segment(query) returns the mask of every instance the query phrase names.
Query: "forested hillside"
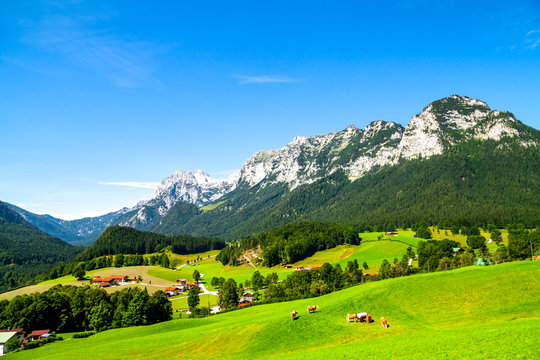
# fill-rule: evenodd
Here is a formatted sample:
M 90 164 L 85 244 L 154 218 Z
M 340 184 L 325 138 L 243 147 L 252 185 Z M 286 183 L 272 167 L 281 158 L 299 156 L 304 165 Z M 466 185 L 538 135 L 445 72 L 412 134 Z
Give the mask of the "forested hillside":
M 199 215 L 190 214 L 187 222 L 183 218 L 176 227 L 171 220 L 167 228 L 167 234 L 188 233 L 199 236 L 222 236 L 226 238 L 241 237 L 300 220 L 308 220 L 361 225 L 390 224 L 401 227 L 408 227 L 421 221 L 433 224 L 446 220 L 457 225 L 471 225 L 484 226 L 490 223 L 503 227 L 511 223 L 520 223 L 530 228 L 540 226 L 540 149 L 537 145 L 522 147 L 518 138 L 501 141 L 473 140 L 456 145 L 442 154 L 423 159 L 403 159 L 396 165 L 377 168 L 353 182 L 341 171 L 308 185 L 301 186 L 289 192 L 286 187 L 280 184 L 237 189 L 221 198 L 215 208 Z M 529 129 L 536 136 L 535 130 Z M 159 232 L 162 228 L 153 229 Z
M 157 252 L 169 246 L 173 253 L 186 254 L 199 253 L 211 250 L 221 249 L 226 245 L 223 240 L 211 238 L 194 237 L 186 235 L 174 236 L 169 236 L 137 230 L 129 227 L 114 226 L 108 228 L 93 245 L 87 248 L 77 257 L 76 261 L 86 261 L 100 256 L 120 254 L 144 254 Z
M 51 237 L 27 222 L 17 213 L 7 207 L 4 203 L 0 202 L 0 292 L 26 283 L 39 274 L 49 271 L 52 267 L 61 262 L 70 260 L 83 249 L 71 245 L 57 238 Z
M 358 227 L 333 224 L 310 222 L 300 222 L 287 225 L 240 240 L 237 244 L 225 248 L 217 255 L 216 260 L 220 261 L 225 265 L 229 264 L 236 265 L 237 259 L 245 250 L 260 248 L 262 252 L 261 256 L 264 260 L 263 265 L 270 267 L 280 264 L 291 264 L 313 255 L 315 252 L 332 248 L 344 244 L 359 245 L 361 240 L 357 234 L 362 230 Z

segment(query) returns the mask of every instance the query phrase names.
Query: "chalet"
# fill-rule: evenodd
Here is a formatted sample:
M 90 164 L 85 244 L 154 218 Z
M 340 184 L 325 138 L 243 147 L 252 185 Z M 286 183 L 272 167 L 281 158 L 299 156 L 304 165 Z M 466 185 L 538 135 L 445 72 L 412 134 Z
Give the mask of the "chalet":
M 304 270 L 304 267 L 302 266 L 296 266 L 295 269 L 297 271 Z
M 285 265 L 284 268 L 291 268 L 294 266 L 290 265 Z
M 172 286 L 165 288 L 165 294 L 168 296 L 173 296 L 178 295 L 180 291 L 175 286 Z
M 239 305 L 237 306 L 241 307 L 245 306 L 250 305 L 254 302 L 254 298 L 252 297 L 248 297 L 242 296 L 239 301 Z
M 124 284 L 130 282 L 129 277 L 125 275 L 112 275 L 105 278 L 96 277 L 92 280 L 92 284 L 96 284 L 100 286 L 101 287 L 107 287 L 111 285 L 116 281 L 117 284 Z
M 320 265 L 308 265 L 308 267 L 306 269 L 310 268 L 309 269 L 309 270 L 316 269 L 321 269 L 322 266 Z
M 17 338 L 19 332 L 15 331 L 3 331 L 5 332 L 0 332 L 0 356 L 6 354 L 8 351 L 5 346 L 7 342 L 13 338 Z
M 49 329 L 45 330 L 34 330 L 30 335 L 32 341 L 44 339 L 52 335 L 52 334 Z
M 186 279 L 178 279 L 177 281 L 176 279 L 176 284 L 179 285 L 185 286 L 187 281 Z
M 186 287 L 188 290 L 195 286 L 198 286 L 198 283 L 194 281 L 187 281 L 186 283 Z
M 244 293 L 243 296 L 243 297 L 248 298 L 254 299 L 254 293 L 250 291 L 248 291 Z
M 398 236 L 398 233 L 396 232 L 386 232 L 386 236 Z

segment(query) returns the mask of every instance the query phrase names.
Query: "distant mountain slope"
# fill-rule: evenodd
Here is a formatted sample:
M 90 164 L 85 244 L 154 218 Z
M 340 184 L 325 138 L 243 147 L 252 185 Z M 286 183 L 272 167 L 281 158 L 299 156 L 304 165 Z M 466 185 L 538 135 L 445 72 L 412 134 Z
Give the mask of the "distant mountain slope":
M 38 275 L 47 271 L 60 262 L 73 259 L 81 249 L 73 246 L 57 238 L 49 236 L 29 223 L 16 212 L 12 210 L 4 203 L 0 201 L 0 291 L 4 291 L 25 283 Z
M 239 172 L 226 179 L 214 179 L 201 170 L 193 172 L 178 171 L 161 182 L 152 199 L 141 202 L 134 207 L 98 217 L 71 221 L 59 221 L 53 217 L 22 215 L 37 226 L 56 235 L 73 240 L 74 236 L 90 242 L 96 239 L 107 226 L 116 224 L 170 235 L 189 234 L 232 238 L 256 233 L 300 219 L 354 223 L 391 222 L 405 224 L 420 220 L 433 221 L 445 216 L 460 222 L 504 222 L 508 220 L 531 223 L 531 215 L 537 212 L 538 176 L 538 154 L 540 132 L 519 122 L 512 113 L 491 110 L 485 102 L 460 95 L 453 95 L 433 102 L 412 118 L 406 127 L 392 122 L 374 121 L 361 130 L 352 125 L 335 133 L 306 137 L 297 137 L 281 149 L 259 151 L 246 161 Z M 475 175 L 463 177 L 462 183 L 456 182 L 454 176 L 460 173 Z
M 52 236 L 60 238 L 70 243 L 85 245 L 91 243 L 97 239 L 103 230 L 114 223 L 121 216 L 129 210 L 126 208 L 100 216 L 94 217 L 90 217 L 74 220 L 64 220 L 48 215 L 41 215 L 33 213 L 11 204 L 5 203 L 9 208 L 15 211 L 30 223 L 48 234 Z
M 510 222 L 521 222 L 533 226 L 540 225 L 540 132 L 517 121 L 511 113 L 492 111 L 481 101 L 459 96 L 453 96 L 432 103 L 413 118 L 404 131 L 396 124 L 380 122 L 371 123 L 364 131 L 349 127 L 341 132 L 305 140 L 309 144 L 325 144 L 309 151 L 298 138 L 282 150 L 254 155 L 242 168 L 238 187 L 215 202 L 214 208 L 199 215 L 179 218 L 176 228 L 169 225 L 166 230 L 156 226 L 153 230 L 170 234 L 180 233 L 231 238 L 248 235 L 301 219 L 352 224 L 366 224 L 389 223 L 405 226 L 422 220 L 430 222 L 449 220 L 461 223 L 496 223 L 502 226 Z M 334 139 L 342 146 L 325 148 Z M 274 161 L 288 155 L 289 159 Z

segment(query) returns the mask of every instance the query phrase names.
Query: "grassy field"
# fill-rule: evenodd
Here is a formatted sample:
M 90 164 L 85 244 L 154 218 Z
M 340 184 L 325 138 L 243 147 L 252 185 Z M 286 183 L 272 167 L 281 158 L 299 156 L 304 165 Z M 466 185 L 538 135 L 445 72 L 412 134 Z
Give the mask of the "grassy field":
M 264 276 L 272 272 L 276 272 L 280 279 L 284 279 L 294 269 L 285 269 L 282 265 L 271 268 L 259 266 L 223 266 L 214 259 L 219 252 L 215 250 L 200 254 L 184 255 L 171 254 L 177 265 L 184 265 L 176 270 L 153 266 L 142 266 L 99 269 L 88 273 L 87 277 L 100 276 L 106 276 L 114 274 L 125 275 L 132 277 L 142 276 L 144 284 L 128 285 L 132 286 L 145 287 L 151 292 L 173 283 L 178 279 L 182 278 L 193 280 L 192 275 L 195 269 L 204 274 L 203 281 L 209 289 L 216 290 L 210 285 L 211 277 L 233 278 L 239 283 L 250 279 L 254 271 L 258 270 Z M 362 242 L 359 246 L 343 245 L 316 253 L 311 257 L 294 264 L 294 266 L 321 265 L 326 262 L 333 264 L 339 264 L 344 268 L 348 261 L 357 260 L 361 266 L 365 260 L 370 268 L 366 272 L 377 272 L 383 260 L 387 258 L 391 263 L 394 258 L 400 259 L 410 245 L 415 252 L 419 239 L 413 237 L 414 232 L 409 230 L 399 230 L 397 236 L 385 236 L 383 232 L 361 233 Z M 67 285 L 80 285 L 88 283 L 88 281 L 77 282 L 73 276 L 65 276 L 60 278 L 43 282 L 37 285 L 31 286 L 0 294 L 0 299 L 10 299 L 17 295 L 44 291 L 59 283 Z M 432 231 L 436 239 L 448 238 L 462 243 L 466 243 L 466 237 L 459 235 L 452 235 L 450 231 L 448 237 L 442 229 L 439 235 L 433 228 Z M 107 291 L 116 291 L 122 287 L 109 287 Z M 507 242 L 507 232 L 503 231 L 503 240 Z M 489 244 L 490 249 L 494 250 L 494 244 Z M 186 266 L 188 260 L 190 265 Z M 201 259 L 195 262 L 197 258 Z
M 317 298 L 257 306 L 201 319 L 182 319 L 149 326 L 110 330 L 85 339 L 75 339 L 9 355 L 9 359 L 168 359 L 172 358 L 239 359 L 333 359 L 337 358 L 394 359 L 518 359 L 537 358 L 540 348 L 540 262 L 527 261 L 484 267 L 470 267 L 452 271 L 418 275 L 365 284 Z M 368 325 L 364 323 L 346 324 L 345 314 L 368 311 L 377 319 L 382 316 L 387 317 L 390 328 L 384 329 L 378 322 Z M 318 304 L 321 311 L 309 315 L 305 313 L 306 305 Z M 300 311 L 300 317 L 295 321 L 290 320 L 289 313 L 296 309 Z

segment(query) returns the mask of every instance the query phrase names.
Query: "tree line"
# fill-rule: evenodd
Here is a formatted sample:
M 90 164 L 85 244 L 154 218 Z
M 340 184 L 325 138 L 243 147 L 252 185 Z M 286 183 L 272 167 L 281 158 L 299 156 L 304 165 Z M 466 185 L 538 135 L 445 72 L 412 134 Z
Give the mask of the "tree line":
M 335 247 L 343 244 L 360 245 L 361 239 L 358 235 L 360 228 L 352 226 L 312 222 L 299 222 L 290 224 L 265 232 L 242 239 L 235 243 L 221 250 L 216 259 L 224 265 L 230 264 L 236 265 L 239 257 L 244 251 L 260 247 L 263 251 L 261 256 L 264 260 L 262 265 L 270 267 L 280 264 L 288 264 L 293 263 L 311 256 L 316 252 Z
M 145 254 L 157 252 L 168 247 L 175 253 L 182 254 L 192 254 L 221 249 L 226 245 L 223 240 L 214 238 L 196 237 L 186 235 L 170 236 L 149 232 L 142 231 L 128 227 L 116 226 L 108 227 L 93 245 L 87 248 L 77 257 L 76 261 L 85 261 L 105 255 L 128 254 Z
M 109 294 L 104 290 L 86 286 L 81 287 L 58 285 L 42 293 L 15 296 L 11 301 L 5 300 L 0 301 L 0 328 L 23 328 L 28 332 L 33 330 L 48 329 L 58 332 L 88 331 L 86 330 L 101 331 L 113 328 L 152 324 L 172 319 L 172 306 L 162 291 L 156 291 L 153 295 L 149 295 L 146 289 L 133 288 L 126 288 Z

